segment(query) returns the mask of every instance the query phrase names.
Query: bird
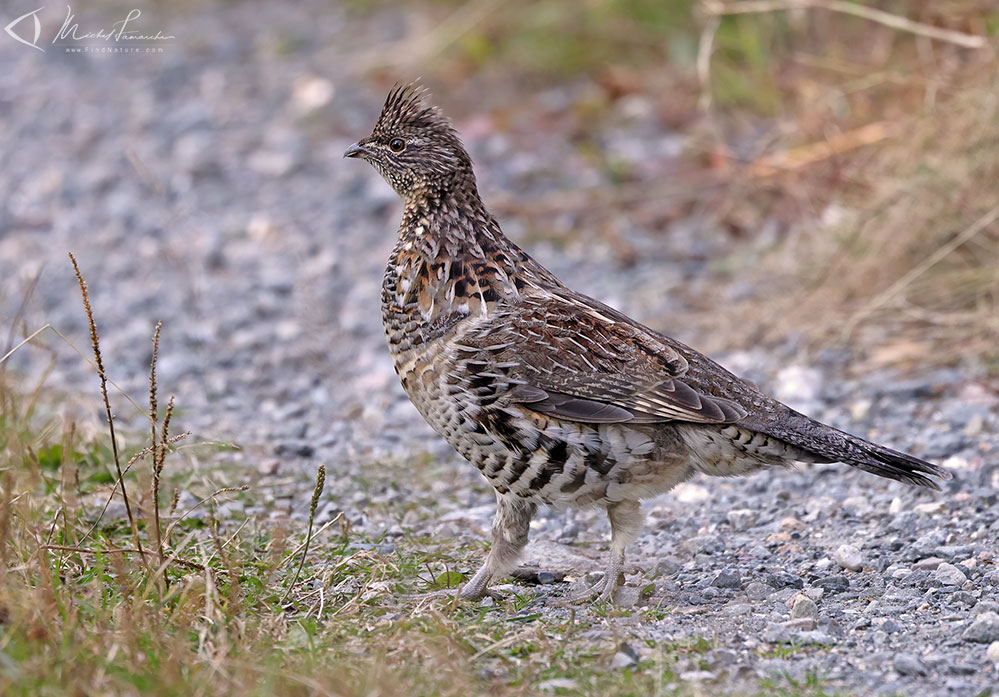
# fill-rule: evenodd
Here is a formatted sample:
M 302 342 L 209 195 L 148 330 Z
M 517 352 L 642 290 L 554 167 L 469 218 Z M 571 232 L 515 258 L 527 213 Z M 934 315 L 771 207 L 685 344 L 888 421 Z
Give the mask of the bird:
M 514 569 L 528 541 L 529 525 L 539 506 L 603 508 L 612 531 L 603 578 L 573 601 L 611 600 L 624 564 L 626 548 L 638 538 L 644 522 L 640 501 L 663 494 L 698 473 L 728 477 L 804 463 L 842 463 L 889 479 L 939 490 L 935 479 L 951 479 L 946 469 L 816 421 L 769 396 L 699 352 L 566 285 L 506 236 L 478 193 L 472 161 L 453 124 L 419 84 L 398 84 L 389 92 L 371 134 L 348 147 L 343 157 L 361 159 L 373 166 L 405 202 L 397 238 L 386 267 L 381 290 L 381 314 L 388 347 L 403 390 L 430 426 L 475 467 L 495 490 L 497 508 L 491 528 L 491 547 L 482 565 L 458 592 L 462 600 L 499 596 L 489 585 Z

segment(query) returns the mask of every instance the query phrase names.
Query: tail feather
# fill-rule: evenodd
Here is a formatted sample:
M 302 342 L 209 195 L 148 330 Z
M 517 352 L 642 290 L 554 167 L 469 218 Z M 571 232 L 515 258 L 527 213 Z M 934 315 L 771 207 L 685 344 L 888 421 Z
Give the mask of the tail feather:
M 884 477 L 940 491 L 939 483 L 928 476 L 936 477 L 943 481 L 950 480 L 953 476 L 948 470 L 910 455 L 845 434 L 857 445 L 864 457 L 855 457 L 845 460 L 847 464 Z
M 939 483 L 930 477 L 935 477 L 942 481 L 950 480 L 952 475 L 948 470 L 905 453 L 885 447 L 839 430 L 789 409 L 790 415 L 772 434 L 832 462 L 840 462 L 883 477 L 940 491 Z

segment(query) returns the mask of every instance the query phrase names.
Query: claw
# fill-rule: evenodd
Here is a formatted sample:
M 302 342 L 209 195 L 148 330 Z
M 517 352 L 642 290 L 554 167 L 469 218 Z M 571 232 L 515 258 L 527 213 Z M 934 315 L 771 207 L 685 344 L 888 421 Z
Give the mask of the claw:
M 578 593 L 553 601 L 553 605 L 557 607 L 567 607 L 586 603 L 596 600 L 603 602 L 612 600 L 614 592 L 618 585 L 623 585 L 623 579 L 620 573 L 605 574 L 603 578 L 595 584 Z

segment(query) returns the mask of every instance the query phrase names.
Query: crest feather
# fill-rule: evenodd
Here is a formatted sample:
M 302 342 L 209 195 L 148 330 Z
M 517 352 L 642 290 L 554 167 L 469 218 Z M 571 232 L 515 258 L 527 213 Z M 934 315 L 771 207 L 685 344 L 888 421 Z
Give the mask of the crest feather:
M 428 90 L 418 83 L 403 84 L 397 83 L 387 97 L 375 128 L 375 132 L 388 133 L 410 128 L 418 128 L 449 132 L 453 130 L 450 120 L 445 117 L 438 107 L 427 102 Z

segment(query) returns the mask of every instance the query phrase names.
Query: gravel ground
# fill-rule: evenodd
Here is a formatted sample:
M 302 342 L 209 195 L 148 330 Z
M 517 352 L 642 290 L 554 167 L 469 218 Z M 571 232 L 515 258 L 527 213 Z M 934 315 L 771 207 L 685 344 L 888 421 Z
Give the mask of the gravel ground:
M 381 335 L 378 306 L 381 274 L 402 204 L 370 168 L 340 159 L 345 146 L 369 129 L 385 89 L 351 76 L 346 59 L 364 36 L 376 47 L 398 35 L 403 16 L 389 12 L 353 20 L 334 5 L 246 3 L 161 20 L 179 43 L 156 56 L 64 55 L 0 41 L 0 59 L 9 68 L 0 79 L 0 326 L 10 327 L 33 277 L 40 279 L 22 314 L 29 330 L 50 322 L 82 349 L 89 343 L 66 251 L 74 250 L 87 277 L 113 377 L 132 395 L 144 394 L 153 323 L 165 322 L 159 367 L 161 391 L 175 393 L 183 411 L 176 420 L 199 440 L 235 441 L 243 450 L 223 456 L 264 472 L 272 506 L 288 508 L 308 493 L 317 463 L 332 471 L 319 522 L 344 510 L 356 531 L 394 535 L 402 531 L 481 539 L 492 515 L 492 495 L 469 467 L 427 428 L 398 387 Z M 709 636 L 715 647 L 681 671 L 685 680 L 709 683 L 816 672 L 858 694 L 988 695 L 999 678 L 999 392 L 979 368 L 935 369 L 907 378 L 881 373 L 847 378 L 848 355 L 829 351 L 804 367 L 790 341 L 775 349 L 729 352 L 722 362 L 815 417 L 952 467 L 956 475 L 941 494 L 919 491 L 834 465 L 733 481 L 699 478 L 648 504 L 648 530 L 630 552 L 634 569 L 617 600 L 623 606 L 658 604 L 671 610 L 652 623 L 625 617 L 594 623 L 590 638 L 629 637 L 614 663 L 625 666 L 647 652 L 645 641 Z M 665 234 L 627 225 L 623 236 L 640 253 L 626 274 L 617 267 L 614 248 L 592 231 L 547 241 L 509 219 L 504 228 L 568 283 L 697 346 L 699 338 L 666 321 L 691 311 L 684 300 L 721 281 L 707 273 L 710 261 L 731 253 L 732 239 L 682 219 Z M 514 136 L 472 109 L 458 123 L 478 164 L 483 191 L 514 195 L 600 184 L 604 178 L 557 133 Z M 600 512 L 546 512 L 536 521 L 527 560 L 546 561 L 539 570 L 575 569 L 572 579 L 599 568 L 608 528 Z M 675 153 L 679 136 L 661 130 L 639 99 L 626 101 L 601 141 L 620 155 L 652 168 Z M 51 336 L 16 354 L 10 364 L 31 382 L 48 369 L 47 386 L 70 394 L 91 391 L 97 380 L 74 351 Z M 528 108 L 556 115 L 575 99 L 575 87 L 529 94 Z M 371 463 L 400 475 L 398 485 L 360 487 Z M 391 503 L 415 496 L 434 501 L 427 513 L 393 514 Z M 432 462 L 434 477 L 413 477 L 409 467 Z M 565 613 L 545 605 L 548 587 L 531 612 Z

